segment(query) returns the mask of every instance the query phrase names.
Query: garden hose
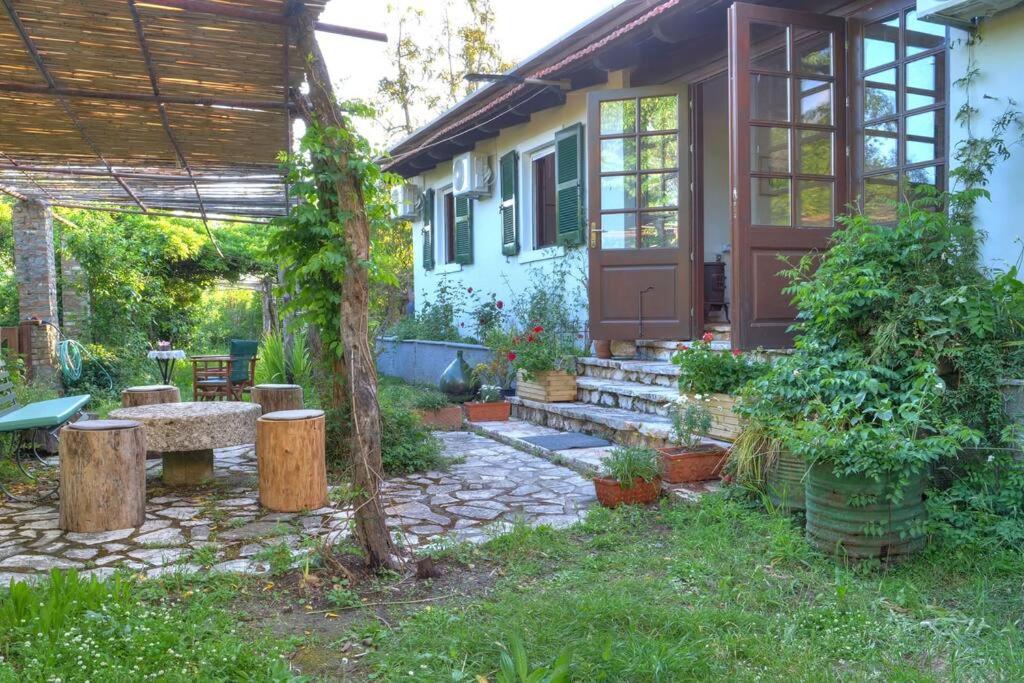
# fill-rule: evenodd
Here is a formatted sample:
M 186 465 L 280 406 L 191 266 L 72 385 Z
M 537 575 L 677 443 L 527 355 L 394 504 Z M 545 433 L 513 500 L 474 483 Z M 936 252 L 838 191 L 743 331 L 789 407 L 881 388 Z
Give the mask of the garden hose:
M 63 339 L 59 342 L 57 349 L 58 361 L 63 378 L 65 382 L 71 383 L 80 379 L 82 372 L 82 351 L 84 350 L 80 343 L 74 340 Z

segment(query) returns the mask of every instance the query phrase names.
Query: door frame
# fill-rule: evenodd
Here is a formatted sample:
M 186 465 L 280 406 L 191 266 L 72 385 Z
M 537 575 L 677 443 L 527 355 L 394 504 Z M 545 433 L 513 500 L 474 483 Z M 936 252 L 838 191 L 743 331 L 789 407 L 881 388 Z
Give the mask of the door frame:
M 617 333 L 603 329 L 599 320 L 600 304 L 600 261 L 602 232 L 599 223 L 601 213 L 600 170 L 600 104 L 605 101 L 643 97 L 675 95 L 677 99 L 678 130 L 678 192 L 677 219 L 680 233 L 678 239 L 678 263 L 689 270 L 677 278 L 677 286 L 689 289 L 688 295 L 680 301 L 680 323 L 688 322 L 689 333 L 683 334 L 682 338 L 691 338 L 697 326 L 696 310 L 699 302 L 693 284 L 696 271 L 693 214 L 692 156 L 689 145 L 692 139 L 689 84 L 684 81 L 659 85 L 594 91 L 587 94 L 587 124 L 585 128 L 587 217 L 588 295 L 589 326 L 592 338 L 614 340 L 636 340 L 639 334 Z M 666 252 L 670 249 L 634 249 L 608 250 L 612 253 L 641 255 L 645 252 Z M 641 320 L 637 320 L 637 333 L 642 327 Z M 686 253 L 689 248 L 689 261 L 681 257 Z M 649 339 L 659 336 L 643 335 Z M 638 149 L 638 171 L 640 162 Z

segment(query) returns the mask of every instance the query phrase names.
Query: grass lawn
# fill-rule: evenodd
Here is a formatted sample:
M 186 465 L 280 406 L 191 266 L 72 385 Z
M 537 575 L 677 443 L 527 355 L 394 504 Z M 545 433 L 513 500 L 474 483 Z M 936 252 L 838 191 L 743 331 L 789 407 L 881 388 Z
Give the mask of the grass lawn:
M 1024 555 L 1016 551 L 966 552 L 935 544 L 926 552 L 897 566 L 840 567 L 809 549 L 797 524 L 716 495 L 695 506 L 664 502 L 660 509 L 594 510 L 584 524 L 565 531 L 521 528 L 480 548 L 458 545 L 440 554 L 443 577 L 421 582 L 408 575 L 362 579 L 352 587 L 330 570 L 293 571 L 270 577 L 200 576 L 139 582 L 125 579 L 73 585 L 59 581 L 0 598 L 0 681 L 242 680 L 465 681 L 495 680 L 502 648 L 521 634 L 532 667 L 548 666 L 567 649 L 574 681 L 796 680 L 1024 680 Z

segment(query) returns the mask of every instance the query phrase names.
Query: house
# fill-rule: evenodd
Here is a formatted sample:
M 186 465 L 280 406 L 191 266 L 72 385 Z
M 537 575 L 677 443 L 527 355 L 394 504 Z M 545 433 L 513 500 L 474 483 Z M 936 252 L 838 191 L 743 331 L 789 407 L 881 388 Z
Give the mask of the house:
M 739 349 L 786 347 L 794 312 L 782 290 L 780 257 L 791 259 L 825 248 L 839 216 L 852 204 L 883 221 L 893 218 L 893 201 L 919 184 L 947 185 L 952 150 L 967 134 L 955 116 L 968 98 L 980 110 L 975 126 L 983 128 L 1007 107 L 1007 98 L 1024 99 L 1019 65 L 1024 63 L 1024 8 L 1009 0 L 887 0 L 883 2 L 768 0 L 754 3 L 719 0 L 627 0 L 576 28 L 394 146 L 389 168 L 407 178 L 423 199 L 414 227 L 416 306 L 421 306 L 443 281 L 504 296 L 528 280 L 548 277 L 564 259 L 577 258 L 587 275 L 581 291 L 592 339 L 689 341 L 711 326 Z M 1015 262 L 1020 249 L 1016 204 L 1024 163 L 1019 156 L 1001 164 L 992 177 L 993 202 L 981 207 L 978 220 L 989 236 L 983 252 L 988 263 L 999 268 Z M 978 82 L 967 93 L 954 85 L 974 59 Z M 968 30 L 975 14 L 992 14 L 979 22 L 985 41 L 971 45 Z

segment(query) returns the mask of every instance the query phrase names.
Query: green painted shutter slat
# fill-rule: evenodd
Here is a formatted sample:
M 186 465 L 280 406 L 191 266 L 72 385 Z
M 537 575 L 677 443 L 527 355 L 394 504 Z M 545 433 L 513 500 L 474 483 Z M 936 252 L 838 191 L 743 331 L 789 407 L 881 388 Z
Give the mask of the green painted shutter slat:
M 473 260 L 472 231 L 472 202 L 468 197 L 460 196 L 455 198 L 455 262 L 464 265 L 472 264 Z
M 583 124 L 576 124 L 555 134 L 556 211 L 557 239 L 559 244 L 570 246 L 582 244 L 584 239 L 583 178 Z
M 434 189 L 428 189 L 424 194 L 422 223 L 424 224 L 423 239 L 423 266 L 425 270 L 431 270 L 435 267 L 434 250 Z
M 509 256 L 516 255 L 519 251 L 519 239 L 518 235 L 519 223 L 518 196 L 518 152 L 512 151 L 502 156 L 500 160 L 500 176 L 502 243 L 502 254 Z

